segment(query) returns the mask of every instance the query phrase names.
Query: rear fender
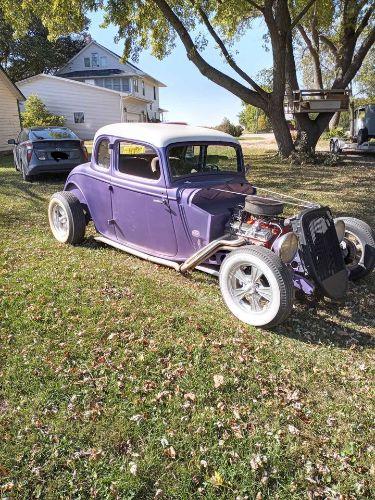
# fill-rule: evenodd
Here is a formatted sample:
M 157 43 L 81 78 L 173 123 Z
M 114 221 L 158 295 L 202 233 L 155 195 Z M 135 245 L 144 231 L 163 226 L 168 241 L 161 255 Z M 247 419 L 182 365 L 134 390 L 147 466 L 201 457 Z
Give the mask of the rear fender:
M 91 216 L 89 207 L 85 197 L 82 191 L 78 185 L 75 182 L 69 181 L 69 179 L 64 188 L 64 191 L 68 191 L 74 194 L 81 204 L 82 205 L 86 215 L 86 220 L 87 224 L 91 219 Z

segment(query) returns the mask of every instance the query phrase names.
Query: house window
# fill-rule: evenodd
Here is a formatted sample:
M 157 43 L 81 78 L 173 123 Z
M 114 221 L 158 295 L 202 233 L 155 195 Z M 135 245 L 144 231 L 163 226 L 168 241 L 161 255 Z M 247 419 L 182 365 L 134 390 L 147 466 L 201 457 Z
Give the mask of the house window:
M 121 91 L 121 79 L 119 78 L 113 78 L 113 90 L 120 91 Z
M 137 143 L 125 142 L 119 142 L 118 159 L 118 172 L 121 174 L 125 174 L 146 179 L 156 180 L 160 178 L 160 167 L 159 158 L 156 150 L 149 146 Z
M 98 53 L 92 53 L 91 57 L 91 61 L 92 67 L 99 67 L 99 60 Z
M 102 139 L 97 147 L 96 152 L 96 158 L 95 158 L 97 166 L 104 169 L 109 169 L 110 165 L 110 144 L 108 139 Z
M 153 97 L 155 101 L 157 99 L 156 92 L 156 86 L 154 86 L 153 89 Z
M 130 89 L 129 80 L 128 78 L 124 78 L 120 79 L 122 80 L 122 91 L 125 92 L 129 92 Z
M 105 78 L 104 80 L 104 84 L 105 88 L 109 89 L 113 89 L 113 85 L 112 78 Z
M 138 79 L 134 78 L 133 81 L 133 92 L 134 92 L 138 93 L 139 91 L 138 83 Z
M 142 83 L 142 93 L 144 97 L 145 95 L 145 83 L 143 79 L 141 83 Z
M 87 67 L 91 67 L 90 60 L 90 58 L 89 57 L 85 57 L 84 60 L 84 66 Z
M 95 85 L 98 86 L 103 87 L 104 85 L 104 79 L 102 78 L 98 79 L 95 79 Z
M 82 112 L 75 112 L 74 115 L 74 123 L 78 124 L 83 123 L 84 123 L 84 113 Z
M 86 79 L 85 78 L 84 83 L 92 85 L 95 85 L 95 80 L 93 79 Z
M 107 57 L 105 56 L 100 56 L 100 67 L 104 68 L 107 67 Z

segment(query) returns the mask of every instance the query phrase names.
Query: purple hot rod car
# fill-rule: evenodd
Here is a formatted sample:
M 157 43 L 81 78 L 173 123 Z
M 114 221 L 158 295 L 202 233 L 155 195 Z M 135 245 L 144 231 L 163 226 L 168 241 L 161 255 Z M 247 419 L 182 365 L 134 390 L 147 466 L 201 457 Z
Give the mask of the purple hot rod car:
M 102 127 L 95 136 L 91 162 L 80 165 L 70 173 L 63 191 L 53 194 L 49 206 L 49 222 L 54 235 L 59 242 L 76 244 L 82 241 L 87 223 L 92 220 L 99 235 L 96 239 L 132 254 L 186 273 L 196 268 L 218 276 L 224 301 L 232 313 L 243 322 L 257 326 L 270 327 L 284 321 L 291 311 L 296 288 L 309 295 L 316 290 L 333 299 L 344 297 L 348 280 L 363 277 L 375 267 L 375 248 L 374 233 L 365 222 L 349 217 L 333 219 L 329 208 L 279 195 L 268 197 L 258 196 L 261 189 L 253 186 L 247 179 L 241 148 L 236 138 L 215 130 L 174 124 L 121 123 Z M 284 205 L 294 208 L 295 215 L 283 216 Z

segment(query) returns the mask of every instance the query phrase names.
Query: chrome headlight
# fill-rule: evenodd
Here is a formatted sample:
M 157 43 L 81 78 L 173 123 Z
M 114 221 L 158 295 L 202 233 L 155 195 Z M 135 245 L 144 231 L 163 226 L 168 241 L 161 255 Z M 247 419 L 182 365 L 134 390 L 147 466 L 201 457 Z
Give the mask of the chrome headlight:
M 338 239 L 339 243 L 341 243 L 343 241 L 345 233 L 345 225 L 344 221 L 340 220 L 336 220 L 335 222 L 335 226 L 336 232 Z
M 290 263 L 294 258 L 297 252 L 298 248 L 298 238 L 294 232 L 290 232 L 283 235 L 275 241 L 275 250 L 283 262 L 286 264 Z

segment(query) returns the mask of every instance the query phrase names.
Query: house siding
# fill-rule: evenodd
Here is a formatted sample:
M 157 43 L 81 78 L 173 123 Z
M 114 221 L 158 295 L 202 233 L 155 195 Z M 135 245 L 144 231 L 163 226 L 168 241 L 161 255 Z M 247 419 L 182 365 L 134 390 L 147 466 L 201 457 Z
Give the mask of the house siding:
M 26 98 L 32 94 L 38 95 L 51 113 L 65 116 L 66 122 L 66 126 L 72 130 L 83 140 L 91 140 L 98 129 L 106 124 L 121 122 L 121 102 L 119 94 L 104 91 L 97 87 L 88 85 L 84 86 L 75 83 L 71 80 L 66 79 L 50 78 L 47 76 L 41 75 L 36 78 L 23 82 L 19 82 L 18 86 Z M 74 123 L 74 113 L 84 112 L 84 123 Z
M 57 72 L 56 76 L 75 71 L 89 70 L 91 69 L 95 70 L 100 68 L 85 67 L 84 62 L 84 58 L 87 57 L 91 58 L 91 53 L 97 53 L 99 58 L 103 56 L 107 58 L 107 63 L 106 68 L 118 69 L 129 75 L 133 75 L 134 73 L 138 72 L 135 68 L 130 65 L 126 63 L 121 63 L 118 57 L 114 56 L 106 50 L 95 44 L 93 44 L 88 46 L 75 58 Z
M 16 138 L 20 130 L 20 125 L 18 107 L 18 102 L 15 96 L 0 77 L 0 152 L 11 151 L 12 147 L 7 144 L 8 139 Z

